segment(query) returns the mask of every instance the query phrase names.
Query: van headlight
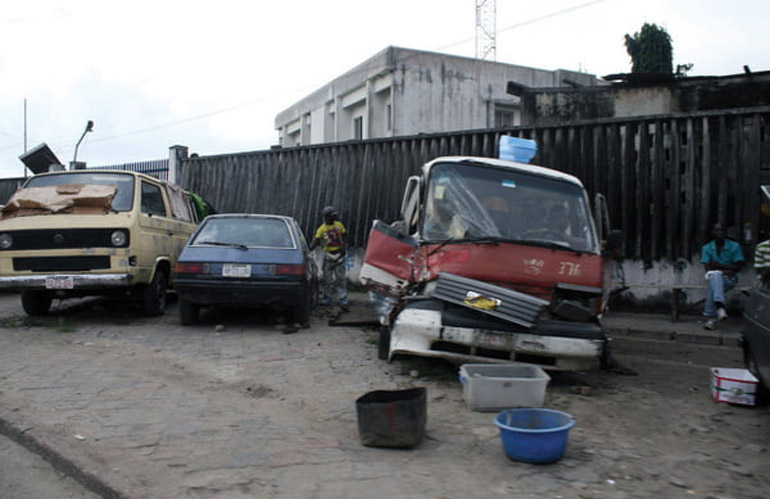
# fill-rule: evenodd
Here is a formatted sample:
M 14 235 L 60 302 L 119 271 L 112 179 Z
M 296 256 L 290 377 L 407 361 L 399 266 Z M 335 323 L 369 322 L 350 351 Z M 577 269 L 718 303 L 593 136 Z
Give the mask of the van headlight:
M 116 230 L 111 233 L 110 238 L 111 243 L 116 247 L 122 247 L 126 245 L 127 241 L 127 235 L 125 231 L 120 230 Z M 0 239 L 0 247 L 2 246 L 2 242 Z
M 13 243 L 13 239 L 11 235 L 7 233 L 1 233 L 0 236 L 0 249 L 5 250 L 9 249 L 12 247 Z

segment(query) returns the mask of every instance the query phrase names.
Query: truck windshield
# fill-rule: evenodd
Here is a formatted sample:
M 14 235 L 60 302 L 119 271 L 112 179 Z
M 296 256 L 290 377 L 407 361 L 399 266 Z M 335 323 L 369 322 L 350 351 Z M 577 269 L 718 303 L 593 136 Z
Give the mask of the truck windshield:
M 430 169 L 424 217 L 420 235 L 425 242 L 470 241 L 504 241 L 563 248 L 581 252 L 597 252 L 598 246 L 584 191 L 580 186 L 551 177 L 493 167 L 451 163 L 437 163 Z
M 116 186 L 117 190 L 111 204 L 111 208 L 116 211 L 131 211 L 134 194 L 134 178 L 132 175 L 116 173 L 67 172 L 67 173 L 37 176 L 31 177 L 23 187 L 43 187 L 72 184 L 95 185 L 112 185 Z

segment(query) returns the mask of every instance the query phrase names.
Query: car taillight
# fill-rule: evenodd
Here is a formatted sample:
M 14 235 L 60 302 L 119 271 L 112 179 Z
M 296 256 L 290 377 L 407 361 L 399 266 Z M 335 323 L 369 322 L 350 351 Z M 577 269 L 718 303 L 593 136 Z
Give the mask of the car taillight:
M 207 264 L 203 263 L 199 263 L 193 262 L 194 263 L 184 262 L 177 262 L 175 266 L 174 271 L 176 273 L 203 274 L 208 272 Z
M 275 269 L 274 271 L 275 275 L 287 275 L 300 276 L 305 275 L 306 271 L 306 265 L 284 264 L 279 265 L 275 265 Z

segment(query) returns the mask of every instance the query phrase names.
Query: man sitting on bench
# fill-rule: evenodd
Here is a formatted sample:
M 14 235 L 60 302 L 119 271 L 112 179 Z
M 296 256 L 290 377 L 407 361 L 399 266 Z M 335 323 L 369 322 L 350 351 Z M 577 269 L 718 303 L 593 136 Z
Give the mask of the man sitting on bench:
M 714 239 L 702 247 L 701 254 L 701 261 L 704 265 L 706 270 L 706 278 L 708 287 L 706 293 L 703 315 L 708 318 L 704 328 L 711 330 L 716 329 L 716 322 L 723 320 L 728 316 L 724 304 L 724 293 L 734 287 L 737 283 L 737 273 L 745 262 L 740 244 L 725 237 L 725 228 L 718 222 L 713 228 Z

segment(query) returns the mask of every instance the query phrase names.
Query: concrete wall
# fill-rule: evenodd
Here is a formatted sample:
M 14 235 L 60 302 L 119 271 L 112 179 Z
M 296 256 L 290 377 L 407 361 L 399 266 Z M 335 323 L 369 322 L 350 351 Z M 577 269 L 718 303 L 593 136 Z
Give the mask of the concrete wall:
M 563 70 L 551 71 L 429 52 L 389 47 L 277 115 L 275 121 L 281 144 L 285 147 L 355 139 L 353 119 L 363 117 L 363 138 L 390 137 L 483 128 L 501 126 L 493 121 L 496 107 L 501 106 L 515 114 L 516 118 L 510 125 L 518 124 L 519 97 L 506 94 L 507 81 L 514 81 L 530 87 L 559 87 L 565 78 L 587 86 L 599 83 L 594 75 Z M 303 116 L 312 115 L 310 130 L 302 124 Z

